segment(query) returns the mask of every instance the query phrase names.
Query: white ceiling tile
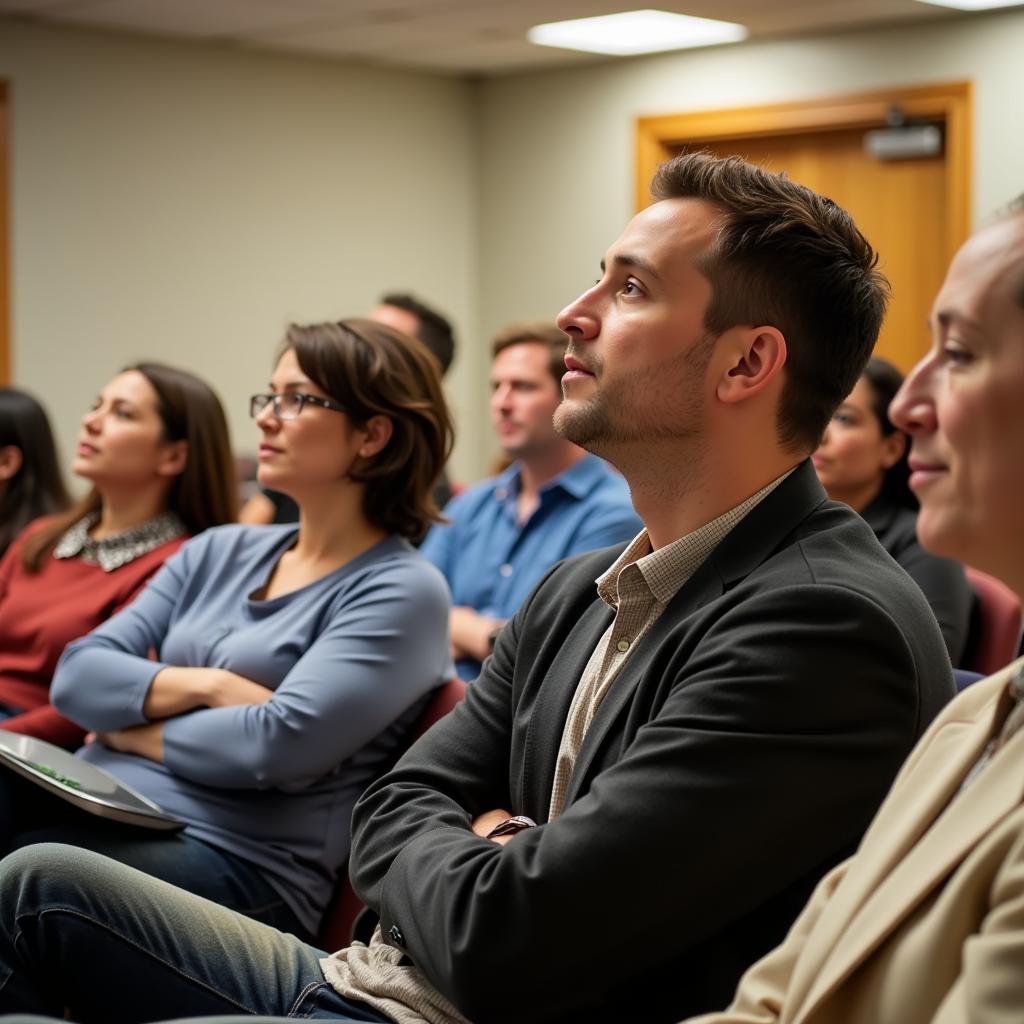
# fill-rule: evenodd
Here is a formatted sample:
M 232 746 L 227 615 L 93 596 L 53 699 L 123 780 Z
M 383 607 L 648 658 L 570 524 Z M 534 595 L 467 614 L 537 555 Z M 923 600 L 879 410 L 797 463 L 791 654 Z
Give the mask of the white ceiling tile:
M 624 0 L 331 0 L 0 0 L 0 12 L 49 22 L 212 41 L 231 41 L 262 49 L 379 62 L 446 73 L 495 74 L 509 69 L 566 65 L 602 59 L 529 44 L 524 34 L 534 23 L 621 12 Z M 739 22 L 749 27 L 752 37 L 858 28 L 888 21 L 966 16 L 909 0 L 646 0 L 636 5 Z

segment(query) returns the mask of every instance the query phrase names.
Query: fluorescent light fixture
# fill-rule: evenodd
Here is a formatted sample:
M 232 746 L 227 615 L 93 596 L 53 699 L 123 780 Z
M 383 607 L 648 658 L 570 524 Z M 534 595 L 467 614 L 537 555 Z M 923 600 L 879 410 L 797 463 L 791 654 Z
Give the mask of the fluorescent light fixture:
M 647 9 L 538 25 L 527 31 L 529 42 L 539 45 L 621 56 L 697 47 L 739 41 L 747 37 L 747 29 L 739 24 Z
M 978 11 L 1022 5 L 1022 0 L 916 0 L 921 3 L 967 11 Z

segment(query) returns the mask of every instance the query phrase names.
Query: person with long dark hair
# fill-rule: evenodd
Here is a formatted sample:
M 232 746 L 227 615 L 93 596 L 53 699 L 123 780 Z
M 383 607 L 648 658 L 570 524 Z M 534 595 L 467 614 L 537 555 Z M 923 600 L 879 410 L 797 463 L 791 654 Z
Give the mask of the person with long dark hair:
M 430 692 L 444 682 L 448 669 L 448 593 L 442 575 L 411 547 L 439 514 L 430 494 L 451 447 L 451 428 L 436 362 L 421 343 L 381 324 L 353 320 L 290 328 L 267 392 L 252 396 L 250 409 L 260 433 L 259 480 L 297 501 L 299 524 L 219 527 L 188 541 L 133 604 L 103 626 L 67 647 L 53 682 L 53 701 L 60 711 L 98 736 L 80 753 L 185 822 L 183 832 L 150 836 L 85 814 L 54 797 L 46 804 L 19 777 L 1 777 L 0 849 L 55 840 L 91 849 L 294 934 L 312 936 L 348 856 L 351 807 L 366 785 L 391 765 Z
M 235 518 L 233 468 L 227 424 L 219 399 L 207 384 L 189 372 L 147 361 L 124 369 L 104 387 L 82 420 L 71 471 L 92 485 L 87 495 L 67 511 L 32 522 L 15 540 L 0 563 L 0 728 L 41 738 L 70 749 L 80 745 L 85 731 L 61 715 L 48 700 L 51 681 L 64 645 L 90 631 L 132 600 L 188 536 Z
M 44 409 L 31 395 L 15 388 L 0 388 L 0 558 L 28 523 L 42 516 L 62 511 L 71 503 L 61 473 L 51 426 Z
M 918 502 L 908 483 L 908 436 L 894 425 L 887 412 L 904 379 L 899 370 L 884 359 L 872 356 L 853 390 L 837 409 L 826 430 L 821 444 L 812 457 L 815 469 L 830 498 L 848 504 L 867 521 L 886 550 L 919 585 L 936 616 L 953 665 L 960 666 L 966 650 L 975 598 L 961 563 L 926 551 L 917 538 Z

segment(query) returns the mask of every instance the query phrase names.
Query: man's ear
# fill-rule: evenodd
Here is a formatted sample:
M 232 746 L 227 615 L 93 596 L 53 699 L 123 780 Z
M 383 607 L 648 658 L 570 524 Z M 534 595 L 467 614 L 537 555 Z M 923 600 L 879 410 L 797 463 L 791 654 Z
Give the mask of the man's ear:
M 361 446 L 358 453 L 361 458 L 372 458 L 385 448 L 393 434 L 393 424 L 391 419 L 384 415 L 374 415 L 360 428 L 367 434 L 366 439 Z
M 725 349 L 729 354 L 729 360 L 716 388 L 716 397 L 724 403 L 731 404 L 743 401 L 758 394 L 776 378 L 786 362 L 787 350 L 785 338 L 777 328 L 765 326 L 727 331 Z M 734 334 L 734 338 L 727 337 Z
M 165 443 L 165 453 L 157 468 L 158 475 L 171 477 L 182 474 L 186 468 L 188 457 L 188 444 L 187 439 Z
M 20 470 L 23 464 L 23 454 L 21 449 L 15 445 L 0 446 L 0 481 L 6 481 L 12 479 Z

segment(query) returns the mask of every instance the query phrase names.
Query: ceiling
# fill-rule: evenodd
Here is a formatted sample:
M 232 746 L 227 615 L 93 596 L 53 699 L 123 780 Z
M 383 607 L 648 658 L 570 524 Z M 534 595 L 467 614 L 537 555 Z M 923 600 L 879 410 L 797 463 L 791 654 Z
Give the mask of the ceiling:
M 525 38 L 526 30 L 535 23 L 618 12 L 630 8 L 630 0 L 0 0 L 0 15 L 20 17 L 47 24 L 147 34 L 248 48 L 363 62 L 462 76 L 482 76 L 610 60 L 606 57 L 530 45 Z M 632 0 L 635 8 L 649 7 L 746 24 L 753 38 L 826 31 L 838 31 L 939 18 L 973 17 L 911 0 L 650 0 Z

